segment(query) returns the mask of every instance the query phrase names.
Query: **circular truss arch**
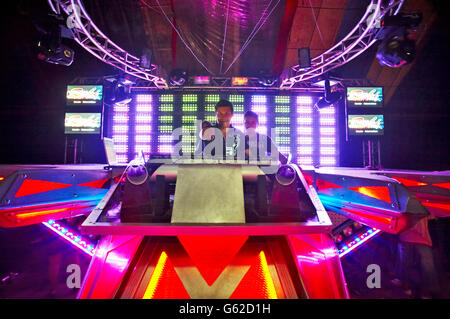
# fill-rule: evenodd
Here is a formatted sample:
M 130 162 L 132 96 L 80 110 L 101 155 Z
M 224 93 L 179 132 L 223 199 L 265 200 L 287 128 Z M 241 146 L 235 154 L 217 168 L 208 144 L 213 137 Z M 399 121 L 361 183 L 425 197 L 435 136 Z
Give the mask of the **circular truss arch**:
M 87 51 L 102 61 L 116 68 L 137 78 L 150 82 L 159 89 L 167 89 L 168 85 L 165 79 L 156 74 L 158 67 L 152 63 L 150 70 L 145 69 L 140 66 L 140 58 L 129 53 L 111 40 L 98 28 L 87 13 L 81 0 L 47 0 L 52 11 L 58 15 L 65 14 L 70 22 L 70 29 L 73 33 L 75 41 Z M 303 70 L 297 65 L 290 67 L 291 76 L 281 81 L 280 88 L 288 89 L 345 64 L 352 60 L 364 52 L 377 41 L 376 36 L 379 30 L 378 24 L 385 15 L 397 15 L 405 0 L 388 0 L 387 4 L 383 5 L 387 0 L 372 0 L 359 22 L 343 39 L 322 54 L 311 59 L 311 69 Z

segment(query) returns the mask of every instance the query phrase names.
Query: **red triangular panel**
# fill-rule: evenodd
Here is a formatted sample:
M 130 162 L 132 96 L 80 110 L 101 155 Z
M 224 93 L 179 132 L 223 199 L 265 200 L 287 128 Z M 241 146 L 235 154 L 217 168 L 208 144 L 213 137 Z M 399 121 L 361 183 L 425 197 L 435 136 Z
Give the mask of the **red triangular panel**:
M 320 190 L 332 188 L 342 188 L 343 186 L 338 185 L 319 179 L 316 180 L 317 189 Z
M 273 280 L 266 277 L 271 275 L 269 274 L 265 274 L 263 262 L 261 259 L 261 253 L 254 261 L 249 269 L 235 290 L 230 297 L 230 299 L 269 299 L 273 298 L 274 293 L 276 299 L 276 292 L 274 291 L 273 282 L 269 283 L 267 279 Z
M 403 178 L 392 176 L 392 178 L 398 181 L 404 185 L 405 186 L 421 186 L 428 185 L 425 183 L 416 181 L 404 178 Z
M 231 262 L 240 249 L 248 239 L 248 236 L 177 236 L 180 242 L 191 259 L 209 286 L 212 285 L 223 271 Z
M 433 184 L 431 185 L 439 187 L 443 188 L 450 189 L 450 183 L 438 183 L 437 184 Z
M 308 184 L 309 185 L 313 185 L 314 181 L 313 182 L 313 177 L 307 174 L 303 173 L 303 175 L 305 178 Z
M 98 180 L 86 183 L 80 184 L 78 186 L 92 187 L 95 188 L 102 188 L 103 186 L 109 179 L 101 179 L 103 180 Z
M 152 299 L 191 299 L 185 288 L 181 280 L 178 276 L 171 262 L 169 257 L 168 257 L 160 276 L 155 289 Z
M 29 179 L 25 179 L 17 192 L 16 191 L 15 197 L 20 197 L 48 191 L 69 187 L 74 185 L 47 181 L 35 180 Z
M 364 195 L 378 199 L 386 202 L 391 203 L 391 200 L 388 187 L 384 186 L 366 186 L 364 187 L 348 187 L 348 189 L 358 192 Z

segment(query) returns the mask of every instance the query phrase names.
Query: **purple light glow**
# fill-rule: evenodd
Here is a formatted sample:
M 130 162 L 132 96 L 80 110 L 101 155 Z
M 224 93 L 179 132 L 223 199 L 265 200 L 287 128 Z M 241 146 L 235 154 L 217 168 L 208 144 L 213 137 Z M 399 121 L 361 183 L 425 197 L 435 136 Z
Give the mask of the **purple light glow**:
M 304 127 L 306 126 L 299 126 L 301 127 L 297 127 L 297 134 L 300 135 L 312 135 L 312 127 L 310 126 Z
M 298 144 L 301 145 L 310 145 L 314 142 L 313 141 L 312 137 L 306 136 L 299 136 L 298 139 Z
M 114 143 L 127 143 L 128 141 L 128 136 L 126 135 L 113 135 L 113 137 L 112 137 L 114 141 Z
M 320 160 L 320 165 L 328 165 L 332 166 L 336 165 L 336 158 L 334 157 L 321 157 Z
M 153 99 L 152 95 L 144 94 L 139 94 L 137 95 L 136 96 L 136 102 L 139 103 L 150 103 L 154 100 Z
M 43 222 L 43 225 L 76 247 L 80 249 L 88 255 L 93 256 L 95 251 L 95 245 L 93 244 L 87 239 L 77 234 L 73 234 L 73 230 L 69 232 L 69 230 L 53 220 L 49 220 L 48 222 Z
M 126 153 L 128 150 L 128 145 L 126 144 L 115 144 L 114 147 L 116 151 L 116 153 Z
M 312 125 L 312 121 L 313 121 L 312 117 L 298 117 L 297 120 L 297 124 L 302 125 Z
M 114 123 L 127 123 L 129 119 L 128 114 L 119 114 L 121 113 L 114 115 L 113 119 Z
M 313 151 L 313 147 L 311 146 L 302 146 L 298 148 L 298 154 L 301 155 L 312 155 Z
M 129 106 L 127 105 L 115 105 L 114 108 L 114 113 L 122 112 L 124 113 L 128 113 L 129 111 Z
M 172 153 L 173 151 L 173 146 L 171 145 L 164 144 L 160 144 L 158 147 L 158 152 L 161 153 Z
M 113 134 L 122 133 L 127 133 L 128 131 L 128 126 L 126 125 L 113 125 Z
M 320 150 L 320 154 L 323 155 L 335 155 L 336 153 L 336 149 L 333 147 L 321 147 Z
M 136 133 L 151 133 L 151 127 L 147 125 L 136 125 L 135 130 L 136 128 Z
M 136 123 L 139 124 L 147 124 L 151 123 L 152 119 L 153 118 L 149 115 L 144 115 L 140 114 L 136 116 Z
M 310 156 L 299 156 L 298 158 L 298 162 L 301 164 L 308 165 L 312 165 L 313 161 L 312 157 Z
M 297 105 L 311 105 L 313 104 L 313 100 L 311 96 L 297 96 Z
M 172 135 L 161 135 L 159 136 L 158 137 L 158 143 L 163 144 L 168 144 L 172 143 Z
M 333 135 L 334 137 L 336 130 L 335 132 L 335 127 L 320 127 L 320 133 L 321 137 L 323 135 Z

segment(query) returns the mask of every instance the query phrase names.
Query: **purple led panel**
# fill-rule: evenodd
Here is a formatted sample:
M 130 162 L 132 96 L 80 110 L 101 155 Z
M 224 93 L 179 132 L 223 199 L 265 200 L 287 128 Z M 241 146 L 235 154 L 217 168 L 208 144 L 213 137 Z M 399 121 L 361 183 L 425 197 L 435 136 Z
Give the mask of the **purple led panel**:
M 264 134 L 270 134 L 267 129 L 267 96 L 265 95 L 253 95 L 251 98 L 251 111 L 255 112 L 258 116 L 259 120 L 259 125 L 256 131 L 259 133 Z
M 309 165 L 313 165 L 313 155 L 314 151 L 313 142 L 314 138 L 313 131 L 313 104 L 314 102 L 312 96 L 296 96 L 292 98 L 295 99 L 296 108 L 297 112 L 297 117 L 296 122 L 297 126 L 297 160 L 298 164 Z
M 154 106 L 154 99 L 153 95 L 149 94 L 135 94 L 135 107 L 134 130 L 134 156 L 137 157 L 142 150 L 147 159 L 152 150 L 151 148 L 152 136 L 152 118 Z
M 337 123 L 336 106 L 331 106 L 319 110 L 319 134 L 320 138 L 319 151 L 319 166 L 338 166 L 338 150 L 337 143 L 338 139 L 336 135 L 337 129 Z
M 129 119 L 130 109 L 129 105 L 116 105 L 113 107 L 112 126 L 112 138 L 114 142 L 114 146 L 117 154 L 117 161 L 120 163 L 128 163 L 128 155 L 129 141 L 128 137 L 129 129 Z

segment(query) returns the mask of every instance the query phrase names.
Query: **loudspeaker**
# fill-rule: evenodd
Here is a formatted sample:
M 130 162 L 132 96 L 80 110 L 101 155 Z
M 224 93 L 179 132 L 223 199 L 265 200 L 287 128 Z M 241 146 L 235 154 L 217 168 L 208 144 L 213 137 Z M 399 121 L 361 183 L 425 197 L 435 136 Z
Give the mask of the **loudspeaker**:
M 309 47 L 305 47 L 303 48 L 299 48 L 298 51 L 299 66 L 300 70 L 307 70 L 312 67 L 311 66 L 310 51 Z

